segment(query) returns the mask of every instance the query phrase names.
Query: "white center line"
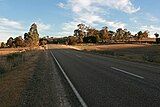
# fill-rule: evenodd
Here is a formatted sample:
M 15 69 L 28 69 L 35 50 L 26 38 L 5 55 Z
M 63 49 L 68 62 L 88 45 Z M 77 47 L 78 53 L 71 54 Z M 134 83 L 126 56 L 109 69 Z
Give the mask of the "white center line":
M 144 79 L 144 77 L 131 73 L 124 70 L 119 69 L 114 67 L 110 67 L 113 69 L 124 73 L 130 75 L 143 79 Z

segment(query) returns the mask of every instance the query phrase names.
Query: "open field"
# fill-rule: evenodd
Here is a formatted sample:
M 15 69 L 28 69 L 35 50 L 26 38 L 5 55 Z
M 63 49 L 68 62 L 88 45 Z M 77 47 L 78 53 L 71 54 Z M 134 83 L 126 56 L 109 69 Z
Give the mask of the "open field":
M 79 50 L 83 50 L 84 51 L 96 53 L 98 54 L 110 56 L 122 59 L 134 61 L 145 62 L 151 62 L 160 63 L 160 47 L 159 45 L 155 45 L 143 44 L 145 45 L 137 44 L 115 44 L 111 45 L 84 45 L 74 46 L 76 50 L 77 47 Z
M 24 50 L 24 48 L 3 48 L 1 49 L 0 50 L 0 56 L 9 54 L 17 52 Z

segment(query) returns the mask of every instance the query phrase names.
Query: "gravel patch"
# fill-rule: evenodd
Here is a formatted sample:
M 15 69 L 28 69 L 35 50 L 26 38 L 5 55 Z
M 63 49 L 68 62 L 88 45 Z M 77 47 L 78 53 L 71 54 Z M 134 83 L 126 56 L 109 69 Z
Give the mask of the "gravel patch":
M 36 67 L 35 71 L 32 77 L 30 78 L 26 88 L 23 93 L 21 102 L 20 107 L 71 107 L 71 102 L 73 101 L 70 101 L 68 96 L 69 96 L 65 89 L 64 84 L 59 74 L 55 64 L 52 58 L 51 57 L 49 52 L 45 51 L 40 53 L 42 54 L 39 56 L 39 60 Z

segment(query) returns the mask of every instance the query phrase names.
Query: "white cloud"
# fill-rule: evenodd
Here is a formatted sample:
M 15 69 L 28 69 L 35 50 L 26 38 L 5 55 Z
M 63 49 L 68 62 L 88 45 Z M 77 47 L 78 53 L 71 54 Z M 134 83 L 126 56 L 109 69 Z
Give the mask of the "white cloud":
M 126 13 L 130 13 L 128 14 L 134 13 L 140 10 L 140 7 L 136 8 L 132 3 L 131 0 L 101 0 L 105 3 L 103 4 L 109 7 L 114 9 L 114 8 L 118 10 L 122 11 Z
M 135 23 L 138 23 L 138 18 L 137 17 L 133 17 L 129 19 L 131 21 Z
M 108 26 L 115 30 L 115 29 L 120 28 L 125 28 L 126 24 L 120 21 L 116 21 L 110 20 L 105 19 L 103 16 L 105 13 L 105 11 L 108 7 L 111 8 L 117 9 L 126 13 L 133 13 L 138 11 L 140 9 L 136 9 L 133 5 L 130 0 L 96 0 L 68 0 L 68 1 L 65 6 L 69 8 L 74 14 L 73 21 L 69 23 L 64 23 L 62 31 L 66 33 L 64 34 L 73 34 L 73 30 L 74 30 L 76 25 L 78 24 L 77 22 L 86 24 L 94 27 L 101 24 Z M 61 4 L 60 2 L 59 4 Z M 64 3 L 63 4 L 64 6 Z
M 98 9 L 98 10 L 106 7 L 119 10 L 124 12 L 127 13 L 134 13 L 140 10 L 140 7 L 136 8 L 131 1 L 132 0 L 68 0 L 68 4 L 66 5 L 70 6 L 73 12 L 80 12 L 84 10 L 84 9 L 89 11 L 93 11 L 92 12 L 97 9 Z
M 22 24 L 23 23 L 21 23 L 18 21 L 11 20 L 6 18 L 0 18 L 0 41 L 2 41 L 6 42 L 7 39 L 12 36 L 13 37 L 19 36 L 23 36 L 23 35 L 26 31 L 27 33 L 29 29 L 26 30 Z M 36 23 L 38 27 L 38 30 L 41 36 L 41 34 L 47 34 L 50 30 L 51 32 L 51 26 L 50 24 L 46 24 L 40 21 L 36 22 Z
M 59 32 L 60 35 L 67 35 L 65 36 L 73 35 L 74 30 L 76 29 L 78 24 L 82 23 L 82 19 L 77 19 L 79 20 L 74 20 L 70 22 L 66 23 L 65 22 L 62 26 L 62 32 Z M 99 18 L 96 19 L 95 17 L 96 20 L 94 20 L 100 23 L 103 23 L 112 28 L 112 30 L 116 30 L 118 28 L 123 28 L 124 29 L 126 25 L 126 24 L 121 22 L 107 21 L 103 19 Z M 91 23 L 86 23 L 88 24 L 84 23 L 88 26 L 91 26 L 89 24 Z M 92 24 L 92 26 L 95 25 L 96 27 L 96 24 Z
M 44 23 L 40 20 L 36 22 L 35 22 L 37 26 L 38 32 L 41 37 L 51 34 L 52 30 L 51 28 L 52 26 L 50 24 Z M 32 22 L 31 24 L 33 24 Z
M 146 18 L 150 21 L 155 22 L 159 21 L 159 19 L 151 14 L 150 13 L 146 13 Z
M 62 32 L 59 32 L 59 35 L 67 35 L 65 36 L 73 35 L 74 31 L 79 23 L 82 23 L 79 21 L 73 20 L 75 21 L 67 22 L 69 23 L 64 23 L 62 26 Z
M 0 18 L 0 27 L 8 28 L 19 29 L 17 30 L 22 30 L 23 28 L 22 24 L 19 22 L 11 20 L 4 18 Z
M 149 31 L 151 35 L 149 36 L 154 37 L 154 35 L 157 31 L 158 34 L 160 31 L 160 26 L 148 25 L 150 26 L 141 26 L 141 28 L 140 29 L 144 31 L 147 30 Z
M 49 24 L 45 24 L 42 22 L 36 22 L 38 29 L 38 30 L 44 32 L 42 31 L 47 31 L 51 29 L 51 25 Z
M 19 36 L 24 33 L 21 33 L 24 31 L 24 27 L 23 26 L 20 22 L 12 20 L 5 18 L 0 18 L 0 41 L 4 41 L 5 42 L 10 36 L 14 37 L 15 36 Z
M 107 22 L 106 20 L 107 25 L 108 25 L 114 29 L 115 31 L 117 28 L 121 28 L 124 29 L 126 25 L 125 23 L 119 22 L 109 21 Z
M 61 2 L 57 4 L 60 8 L 65 8 L 65 4 Z
M 89 25 L 95 26 L 94 25 L 94 24 L 99 23 L 105 23 L 105 21 L 101 16 L 94 14 L 86 12 L 87 13 L 83 12 L 85 13 L 78 14 L 78 17 L 76 19 L 80 21 Z

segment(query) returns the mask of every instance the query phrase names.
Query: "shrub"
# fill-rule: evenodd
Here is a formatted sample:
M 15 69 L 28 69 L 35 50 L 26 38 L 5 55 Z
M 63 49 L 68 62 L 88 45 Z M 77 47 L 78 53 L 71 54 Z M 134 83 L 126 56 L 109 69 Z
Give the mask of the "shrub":
M 7 62 L 9 63 L 10 67 L 11 70 L 12 68 L 17 66 L 21 63 L 23 63 L 23 57 L 22 53 L 15 53 L 7 55 Z
M 89 37 L 84 37 L 83 40 L 84 43 L 97 43 L 98 42 L 98 38 L 94 36 L 87 36 Z
M 68 45 L 76 45 L 77 43 L 77 38 L 72 36 L 68 38 Z
M 156 43 L 159 44 L 160 42 L 160 38 L 156 38 Z

